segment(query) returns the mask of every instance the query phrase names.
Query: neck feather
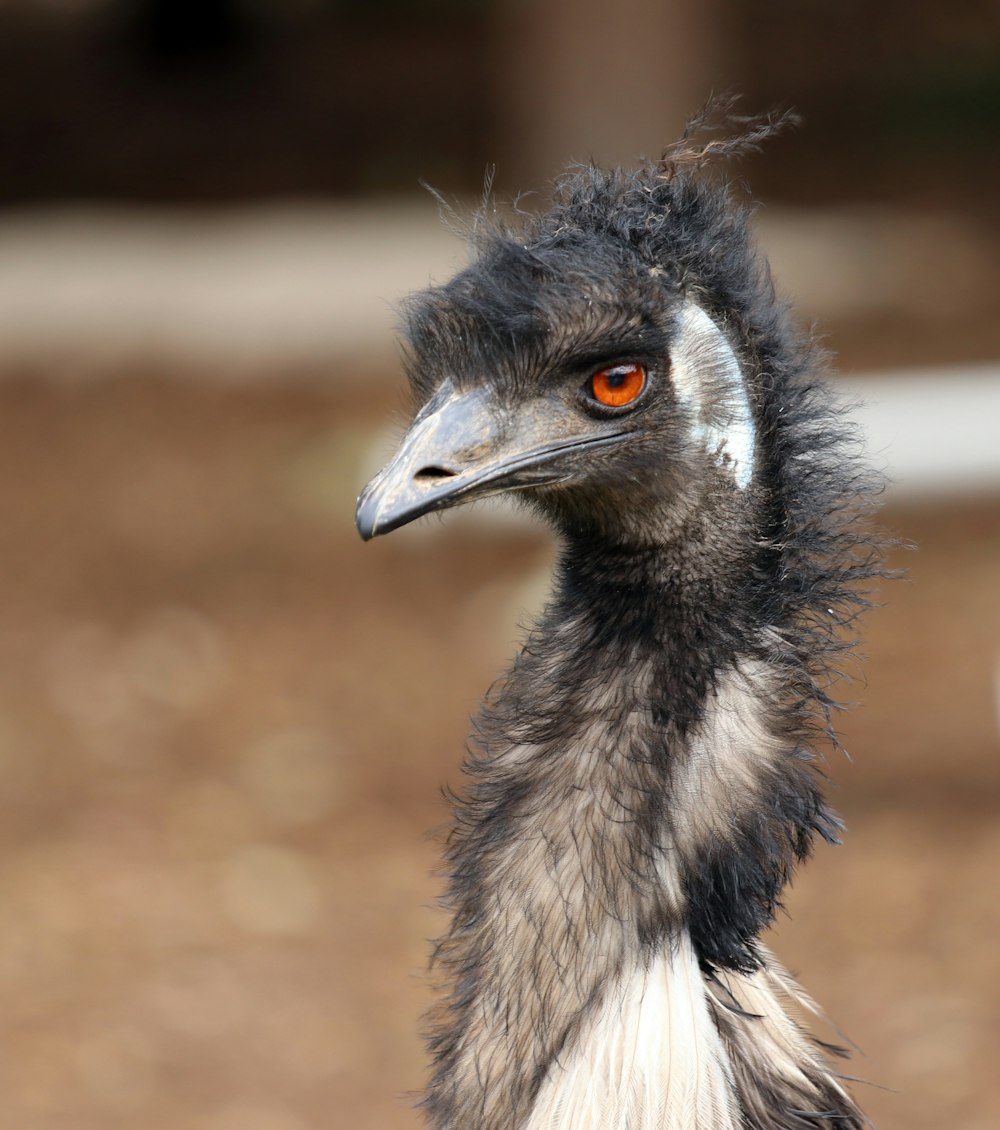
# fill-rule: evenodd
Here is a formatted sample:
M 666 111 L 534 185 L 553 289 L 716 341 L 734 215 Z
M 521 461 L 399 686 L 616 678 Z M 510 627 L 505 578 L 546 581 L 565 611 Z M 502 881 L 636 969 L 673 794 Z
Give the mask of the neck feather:
M 450 990 L 434 1022 L 435 1073 L 426 1104 L 437 1127 L 518 1130 L 569 1127 L 693 1130 L 835 1125 L 819 1113 L 791 1123 L 789 1111 L 835 1111 L 839 1127 L 855 1127 L 853 1107 L 786 1012 L 776 990 L 781 978 L 756 940 L 773 915 L 780 891 L 816 831 L 832 836 L 834 825 L 783 706 L 784 680 L 759 641 L 752 648 L 732 622 L 711 622 L 690 603 L 669 600 L 670 576 L 651 559 L 639 573 L 631 555 L 632 580 L 617 577 L 610 608 L 586 575 L 563 573 L 557 598 L 481 717 L 467 768 L 472 779 L 449 844 L 451 931 L 437 944 L 436 963 Z

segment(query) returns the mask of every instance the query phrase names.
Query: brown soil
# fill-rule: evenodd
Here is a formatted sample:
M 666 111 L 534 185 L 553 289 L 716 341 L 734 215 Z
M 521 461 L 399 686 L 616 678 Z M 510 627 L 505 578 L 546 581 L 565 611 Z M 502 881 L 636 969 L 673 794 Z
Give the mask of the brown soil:
M 430 999 L 422 974 L 441 917 L 432 907 L 438 846 L 426 834 L 447 819 L 439 787 L 455 783 L 469 714 L 516 644 L 518 610 L 536 603 L 549 550 L 542 534 L 451 521 L 363 547 L 352 530 L 351 505 L 386 403 L 353 411 L 346 392 L 217 389 L 138 378 L 78 387 L 10 380 L 0 387 L 0 625 L 0 1128 L 15 1130 L 299 1130 L 324 1127 L 389 1130 L 420 1125 L 405 1096 L 424 1076 L 417 1018 Z M 1000 946 L 997 689 L 1000 642 L 1000 499 L 887 513 L 896 532 L 922 545 L 906 559 L 911 581 L 893 586 L 868 627 L 866 686 L 846 690 L 865 701 L 843 727 L 853 762 L 837 756 L 830 767 L 850 830 L 843 849 L 823 850 L 798 880 L 772 944 L 862 1050 L 849 1069 L 874 1084 L 858 1091 L 880 1130 L 989 1130 L 1000 1122 Z

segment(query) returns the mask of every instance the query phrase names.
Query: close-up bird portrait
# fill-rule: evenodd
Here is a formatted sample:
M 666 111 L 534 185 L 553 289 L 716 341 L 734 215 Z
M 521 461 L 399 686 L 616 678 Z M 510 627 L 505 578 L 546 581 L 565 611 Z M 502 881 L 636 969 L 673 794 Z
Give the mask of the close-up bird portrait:
M 1000 1123 L 1000 554 L 1000 7 L 984 3 L 715 0 L 1 0 L 0 42 L 0 1130 L 994 1130 Z
M 556 181 L 552 209 L 509 228 L 478 217 L 474 262 L 449 282 L 407 300 L 405 360 L 417 411 L 395 457 L 363 490 L 356 512 L 362 538 L 385 534 L 426 513 L 508 491 L 552 524 L 560 541 L 551 598 L 504 679 L 494 687 L 478 717 L 447 851 L 449 928 L 435 947 L 433 968 L 444 989 L 429 1038 L 435 1067 L 424 1104 L 436 1128 L 690 1130 L 862 1127 L 865 1121 L 823 1046 L 802 1024 L 816 1008 L 761 941 L 796 865 L 819 839 L 837 843 L 841 823 L 824 800 L 815 747 L 831 726 L 830 684 L 880 557 L 861 521 L 873 487 L 860 462 L 847 413 L 822 382 L 822 357 L 793 325 L 748 230 L 747 208 L 707 167 L 761 143 L 782 121 L 722 119 L 732 136 L 700 138 L 701 119 L 660 160 L 629 171 L 579 167 Z

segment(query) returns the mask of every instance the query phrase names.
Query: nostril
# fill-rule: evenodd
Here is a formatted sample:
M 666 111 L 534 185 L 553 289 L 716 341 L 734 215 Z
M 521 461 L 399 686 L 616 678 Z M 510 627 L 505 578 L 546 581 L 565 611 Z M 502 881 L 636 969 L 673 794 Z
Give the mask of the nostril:
M 415 480 L 426 481 L 454 477 L 458 472 L 439 466 L 429 466 L 421 469 L 414 476 Z

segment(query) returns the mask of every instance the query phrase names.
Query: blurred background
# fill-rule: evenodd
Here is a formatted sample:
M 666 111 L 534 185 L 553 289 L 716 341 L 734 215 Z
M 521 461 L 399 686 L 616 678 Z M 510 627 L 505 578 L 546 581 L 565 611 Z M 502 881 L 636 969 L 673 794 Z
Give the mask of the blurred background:
M 881 1130 L 992 1130 L 1000 1121 L 1000 817 L 1000 290 L 1000 11 L 994 3 L 720 0 L 498 2 L 488 0 L 0 0 L 0 1127 L 16 1130 L 404 1130 L 421 1124 L 407 1097 L 425 1076 L 417 1019 L 427 1004 L 427 940 L 443 928 L 434 900 L 445 782 L 455 787 L 469 716 L 545 594 L 551 547 L 546 533 L 500 510 L 459 513 L 363 547 L 353 531 L 353 498 L 392 445 L 406 405 L 392 336 L 394 301 L 466 260 L 420 180 L 471 208 L 492 164 L 500 194 L 544 204 L 546 182 L 568 158 L 621 162 L 659 151 L 712 90 L 741 90 L 748 111 L 791 104 L 805 121 L 738 170 L 761 201 L 758 224 L 781 290 L 822 334 L 867 432 L 874 461 L 892 474 L 883 523 L 920 550 L 896 556 L 910 580 L 890 585 L 868 623 L 863 680 L 846 686 L 845 747 L 829 766 L 849 831 L 843 849 L 823 849 L 796 882 L 772 944 L 857 1046 L 858 1095 Z

